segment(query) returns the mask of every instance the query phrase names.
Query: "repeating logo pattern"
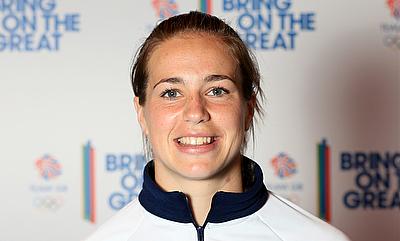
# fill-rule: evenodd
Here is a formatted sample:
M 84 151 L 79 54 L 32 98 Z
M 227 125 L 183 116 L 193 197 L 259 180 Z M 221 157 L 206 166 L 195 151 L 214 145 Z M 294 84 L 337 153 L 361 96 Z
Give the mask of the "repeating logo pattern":
M 46 154 L 41 158 L 37 160 L 35 164 L 37 169 L 42 177 L 46 180 L 52 179 L 60 175 L 61 175 L 62 171 L 61 168 L 62 170 L 61 164 L 56 159 L 51 156 Z
M 157 13 L 157 16 L 161 19 L 165 19 L 175 15 L 178 13 L 178 8 L 177 4 L 175 0 L 153 0 L 152 3 L 153 7 Z
M 392 16 L 396 18 L 396 19 L 400 19 L 400 0 L 387 0 L 387 2 L 386 2 L 390 10 L 391 17 Z
M 49 154 L 45 154 L 40 158 L 34 161 L 33 170 L 38 171 L 40 175 L 35 178 L 36 180 L 31 182 L 31 184 L 29 188 L 32 194 L 32 206 L 37 210 L 42 211 L 46 211 L 55 212 L 62 208 L 65 202 L 65 196 L 68 191 L 68 186 L 62 182 L 63 169 L 60 161 Z
M 231 14 L 235 16 L 232 23 L 237 23 L 235 27 L 244 42 L 251 48 L 255 50 L 271 51 L 278 50 L 290 51 L 296 49 L 297 45 L 297 40 L 303 33 L 315 31 L 317 19 L 315 11 L 300 11 L 294 6 L 298 1 L 226 1 L 222 2 L 222 9 L 224 13 Z
M 290 158 L 287 154 L 283 153 L 279 153 L 278 156 L 274 157 L 271 161 L 272 165 L 273 166 L 275 175 L 283 179 L 284 178 L 291 176 L 297 172 L 296 165 L 296 164 L 292 158 Z
M 212 1 L 210 0 L 200 0 L 199 3 L 199 7 L 200 11 L 205 13 L 210 14 L 212 13 Z
M 146 161 L 144 155 L 140 154 L 116 153 L 107 153 L 105 160 L 106 171 L 111 174 L 112 173 L 119 173 L 120 179 L 120 187 L 115 189 L 110 195 L 108 201 L 110 208 L 114 210 L 118 210 L 122 208 L 131 201 L 138 196 L 142 188 L 143 178 L 143 172 Z
M 63 197 L 59 195 L 59 196 L 46 195 L 44 196 L 38 196 L 33 199 L 33 207 L 40 210 L 46 210 L 55 211 L 59 209 L 64 203 L 64 199 Z
M 301 206 L 302 198 L 301 199 L 302 194 L 304 185 L 302 181 L 297 178 L 296 177 L 299 172 L 299 167 L 296 161 L 285 152 L 281 152 L 270 160 L 270 164 L 274 172 L 274 176 L 278 178 L 278 180 L 271 179 L 268 183 L 268 188 L 273 191 L 291 201 Z
M 388 48 L 396 51 L 400 50 L 400 16 L 400 0 L 386 0 L 386 5 L 389 10 L 390 15 L 394 20 L 381 23 L 381 31 L 384 33 L 382 42 L 384 46 Z
M 330 183 L 330 177 L 331 153 L 330 147 L 324 138 L 317 146 L 318 166 L 318 170 L 319 184 L 318 188 L 319 202 L 319 217 L 323 219 L 328 222 L 332 221 L 331 220 L 331 216 Z
M 0 52 L 50 52 L 59 51 L 62 46 L 62 41 L 65 36 L 70 33 L 76 33 L 80 32 L 80 21 L 81 23 L 80 13 L 75 12 L 71 13 L 66 13 L 58 9 L 60 1 L 56 0 L 48 1 L 16 1 L 0 1 Z
M 86 145 L 83 146 L 83 204 L 83 215 L 84 219 L 94 224 L 96 219 L 95 198 L 95 151 L 89 140 Z
M 376 150 L 357 150 L 355 151 L 347 150 L 339 153 L 340 159 L 340 167 L 342 172 L 352 176 L 353 182 L 353 186 L 349 186 L 343 195 L 343 204 L 348 209 L 355 210 L 359 209 L 370 210 L 400 210 L 400 152 L 395 150 L 378 151 Z

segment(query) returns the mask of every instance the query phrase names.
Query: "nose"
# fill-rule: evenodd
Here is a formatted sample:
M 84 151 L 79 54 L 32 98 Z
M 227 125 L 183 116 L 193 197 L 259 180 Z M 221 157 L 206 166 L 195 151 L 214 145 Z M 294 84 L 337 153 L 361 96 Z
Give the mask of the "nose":
M 192 96 L 186 101 L 183 116 L 184 114 L 184 119 L 186 122 L 190 122 L 194 124 L 199 124 L 199 123 L 208 121 L 210 119 L 210 115 L 207 109 L 207 107 L 205 101 L 199 96 Z

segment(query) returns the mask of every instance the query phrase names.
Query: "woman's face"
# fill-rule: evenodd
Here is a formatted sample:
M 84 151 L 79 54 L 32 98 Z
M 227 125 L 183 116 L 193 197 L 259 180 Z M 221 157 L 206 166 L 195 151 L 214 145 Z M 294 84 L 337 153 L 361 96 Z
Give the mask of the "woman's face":
M 136 96 L 135 104 L 142 129 L 150 141 L 157 169 L 169 175 L 182 177 L 186 179 L 201 180 L 213 178 L 224 172 L 232 164 L 239 163 L 241 146 L 253 115 L 252 101 L 245 101 L 242 94 L 240 76 L 234 60 L 223 43 L 214 37 L 193 35 L 174 37 L 161 43 L 152 53 L 149 59 L 148 66 L 149 77 L 145 104 L 141 107 Z

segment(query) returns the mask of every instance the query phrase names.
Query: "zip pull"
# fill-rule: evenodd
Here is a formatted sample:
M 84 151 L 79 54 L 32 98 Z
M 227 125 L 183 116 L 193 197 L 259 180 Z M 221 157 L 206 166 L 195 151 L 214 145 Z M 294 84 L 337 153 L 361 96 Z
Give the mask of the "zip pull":
M 197 235 L 198 241 L 204 241 L 204 227 L 200 226 L 197 226 L 196 229 L 197 231 Z

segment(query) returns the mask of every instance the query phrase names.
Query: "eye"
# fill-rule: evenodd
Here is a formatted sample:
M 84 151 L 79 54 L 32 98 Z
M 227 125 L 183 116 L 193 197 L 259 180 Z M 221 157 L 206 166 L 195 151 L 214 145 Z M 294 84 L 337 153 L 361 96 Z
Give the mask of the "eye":
M 217 88 L 213 88 L 206 94 L 209 96 L 221 96 L 227 94 L 229 94 L 229 91 L 227 89 L 220 87 L 215 87 Z
M 178 90 L 174 89 L 168 89 L 166 90 L 165 90 L 161 93 L 160 97 L 162 97 L 172 99 L 176 98 L 180 96 L 181 96 L 181 95 Z

